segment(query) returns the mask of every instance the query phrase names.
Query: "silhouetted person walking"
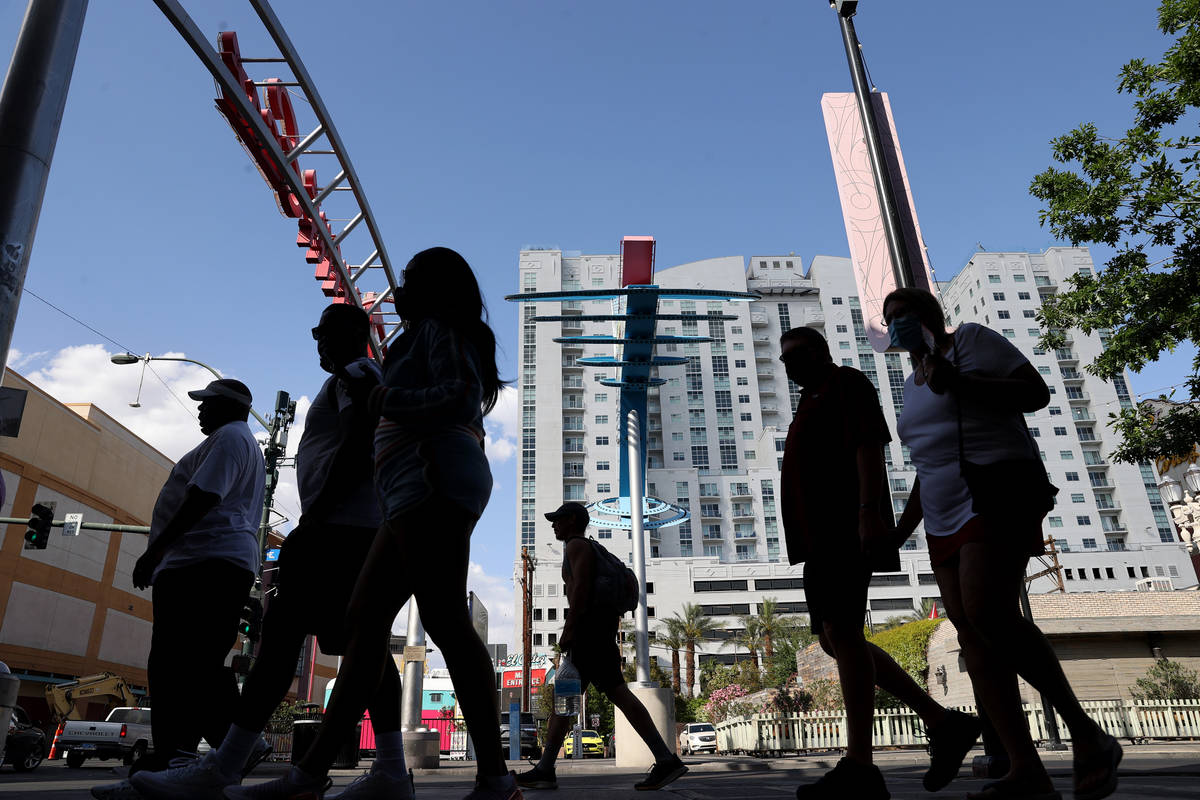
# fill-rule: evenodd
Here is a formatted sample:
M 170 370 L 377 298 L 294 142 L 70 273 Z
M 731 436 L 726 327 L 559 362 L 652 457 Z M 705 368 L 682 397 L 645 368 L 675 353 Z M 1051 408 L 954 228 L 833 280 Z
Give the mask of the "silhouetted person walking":
M 544 516 L 551 521 L 556 539 L 564 543 L 564 556 L 561 571 L 569 603 L 559 643 L 560 648 L 579 672 L 582 693 L 591 684 L 607 696 L 624 715 L 655 757 L 655 763 L 645 778 L 634 785 L 637 790 L 659 790 L 689 771 L 662 738 L 646 708 L 629 689 L 624 680 L 617 637 L 621 612 L 604 604 L 593 592 L 598 544 L 584 537 L 591 516 L 581 503 L 569 502 Z M 542 789 L 557 789 L 555 766 L 557 754 L 572 723 L 572 717 L 554 715 L 550 721 L 541 759 L 537 765 L 517 776 L 517 783 L 523 787 Z
M 138 589 L 152 585 L 153 623 L 148 669 L 155 754 L 133 765 L 138 768 L 161 769 L 174 757 L 195 752 L 202 737 L 215 747 L 226 737 L 238 699 L 236 677 L 223 663 L 236 641 L 239 622 L 259 565 L 258 530 L 262 512 L 265 476 L 263 455 L 246 422 L 252 402 L 250 390 L 238 380 L 218 379 L 188 395 L 199 402 L 199 425 L 206 438 L 176 463 L 156 500 L 147 550 L 135 563 L 132 579 Z M 92 796 L 106 800 L 138 797 L 128 780 L 92 789 Z
M 223 800 L 224 788 L 240 782 L 267 720 L 289 689 L 306 635 L 315 634 L 325 654 L 345 653 L 348 604 L 382 518 L 373 484 L 373 443 L 375 420 L 368 410 L 368 390 L 381 381 L 381 370 L 368 356 L 369 318 L 361 308 L 346 304 L 328 305 L 313 332 L 322 369 L 330 373 L 309 409 L 295 459 L 302 516 L 298 525 L 285 539 L 277 566 L 274 589 L 262 627 L 262 640 L 255 664 L 245 682 L 233 726 L 220 747 L 201 760 L 176 769 L 134 776 L 132 783 L 148 800 Z M 377 754 L 371 770 L 342 794 L 342 798 L 385 796 L 409 792 L 409 777 L 404 760 L 400 730 L 400 677 L 393 660 L 385 660 L 379 688 L 369 704 Z
M 456 251 L 438 247 L 417 253 L 404 270 L 404 283 L 394 298 L 405 332 L 389 347 L 383 366 L 383 383 L 373 389 L 351 383 L 350 392 L 364 392 L 380 418 L 374 437 L 375 483 L 386 520 L 377 533 L 351 599 L 349 642 L 337 682 L 315 743 L 289 775 L 265 784 L 226 788 L 228 798 L 321 798 L 328 783 L 326 775 L 338 751 L 356 725 L 390 661 L 387 648 L 393 619 L 411 596 L 417 600 L 425 630 L 443 654 L 476 749 L 478 776 L 472 800 L 516 800 L 521 797 L 501 754 L 494 667 L 473 626 L 466 605 L 471 533 L 489 498 L 493 480 L 484 451 L 483 417 L 494 405 L 502 386 L 495 360 L 495 336 L 483 318 L 485 312 L 477 281 L 466 261 Z M 410 798 L 409 782 L 398 781 L 383 794 L 368 786 L 358 787 L 352 797 Z
M 781 335 L 781 355 L 788 377 L 803 389 L 788 432 L 781 475 L 784 530 L 790 564 L 804 563 L 804 586 L 811 626 L 825 652 L 836 660 L 847 716 L 847 756 L 817 782 L 799 787 L 795 795 L 802 800 L 825 798 L 872 800 L 890 797 L 881 773 L 871 760 L 875 690 L 876 684 L 909 705 L 923 720 L 930 743 L 931 765 L 923 780 L 927 789 L 934 792 L 951 782 L 981 730 L 977 718 L 939 706 L 884 650 L 866 641 L 863 630 L 871 572 L 899 570 L 899 557 L 882 450 L 891 437 L 873 385 L 859 370 L 833 364 L 826 341 L 815 329 L 800 327 Z
M 1043 552 L 1041 521 L 1053 503 L 1053 492 L 1023 414 L 1046 407 L 1050 397 L 1048 387 L 1031 363 L 1004 336 L 973 322 L 947 332 L 940 304 L 928 291 L 902 288 L 885 297 L 883 311 L 893 345 L 913 354 L 914 370 L 904 385 L 904 410 L 898 425 L 899 435 L 909 447 L 918 477 L 898 526 L 899 535 L 908 537 L 923 518 L 931 562 L 949 619 L 953 622 L 972 682 L 1011 762 L 1008 775 L 969 797 L 985 800 L 1008 798 L 1059 799 L 1030 737 L 1018 690 L 1017 674 L 1048 698 L 1070 729 L 1074 752 L 1075 799 L 1098 800 L 1114 792 L 1122 747 L 1085 714 L 1066 678 L 1054 652 L 1038 628 L 1019 614 L 1019 598 L 1029 557 Z M 983 482 L 971 479 L 982 472 L 989 474 Z

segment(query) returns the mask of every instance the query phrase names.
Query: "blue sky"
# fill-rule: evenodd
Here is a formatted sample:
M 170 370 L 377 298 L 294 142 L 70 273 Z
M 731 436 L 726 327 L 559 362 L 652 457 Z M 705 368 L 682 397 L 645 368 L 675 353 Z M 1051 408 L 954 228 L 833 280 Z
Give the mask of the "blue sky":
M 331 110 L 366 189 L 395 263 L 432 244 L 456 247 L 477 269 L 501 343 L 504 374 L 516 377 L 516 315 L 502 297 L 516 288 L 517 251 L 527 244 L 614 253 L 623 234 L 654 234 L 660 267 L 716 256 L 784 253 L 849 255 L 819 107 L 821 93 L 850 89 L 835 17 L 823 2 L 556 2 L 290 2 L 276 8 Z M 137 352 L 186 353 L 248 382 L 265 412 L 277 387 L 310 397 L 322 381 L 308 331 L 325 303 L 294 241 L 295 223 L 280 216 L 266 186 L 214 108 L 212 79 L 149 0 L 102 0 L 91 2 L 26 286 Z M 1088 119 L 1115 134 L 1129 121 L 1129 101 L 1114 92 L 1119 66 L 1133 56 L 1157 57 L 1165 47 L 1150 2 L 899 3 L 863 0 L 857 26 L 874 81 L 890 94 L 921 223 L 938 277 L 951 278 L 976 248 L 1037 250 L 1054 243 L 1027 191 L 1032 176 L 1050 163 L 1049 139 Z M 200 438 L 186 411 L 148 374 L 142 409 L 128 408 L 137 388 L 137 368 L 106 366 L 111 344 L 26 296 L 14 337 L 18 367 L 65 401 L 94 400 L 174 457 Z M 493 605 L 508 600 L 514 543 L 514 414 L 494 423 L 497 490 L 475 536 L 476 584 Z M 266 38 L 248 4 L 229 0 L 186 3 L 203 31 L 237 30 L 246 56 L 263 54 Z M 1134 378 L 1135 391 L 1151 391 L 1183 379 L 1187 357 L 1175 356 Z M 0 0 L 0 49 L 10 53 L 26 3 Z M 158 372 L 177 389 L 207 378 L 166 364 Z

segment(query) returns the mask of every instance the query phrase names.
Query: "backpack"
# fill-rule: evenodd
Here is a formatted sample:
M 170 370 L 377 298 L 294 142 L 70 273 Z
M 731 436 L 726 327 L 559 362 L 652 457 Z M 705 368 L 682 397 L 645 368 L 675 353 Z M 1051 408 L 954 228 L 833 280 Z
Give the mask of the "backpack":
M 593 605 L 615 610 L 620 617 L 636 608 L 640 598 L 640 589 L 635 573 L 622 561 L 595 540 L 587 539 L 592 546 L 595 556 L 592 595 Z

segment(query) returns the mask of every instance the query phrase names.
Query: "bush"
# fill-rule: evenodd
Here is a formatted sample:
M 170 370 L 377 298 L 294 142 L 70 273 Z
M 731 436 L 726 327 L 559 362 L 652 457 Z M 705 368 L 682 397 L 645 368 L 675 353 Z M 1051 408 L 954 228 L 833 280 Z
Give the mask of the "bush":
M 704 708 L 709 722 L 718 723 L 729 717 L 754 714 L 756 710 L 750 703 L 740 700 L 749 694 L 743 687 L 737 684 L 733 684 L 712 692 Z
M 707 701 L 704 697 L 685 698 L 678 694 L 674 696 L 676 723 L 684 723 L 709 721 L 707 714 L 704 707 Z
M 1135 682 L 1135 688 L 1131 689 L 1131 695 L 1135 701 L 1141 702 L 1151 700 L 1200 699 L 1200 677 L 1196 671 L 1188 669 L 1178 662 L 1164 658 L 1156 661 L 1147 671 L 1146 675 Z
M 293 722 L 297 709 L 298 703 L 284 700 L 272 713 L 266 724 L 265 732 L 283 734 L 290 733 L 293 728 Z
M 870 636 L 868 640 L 887 652 L 920 686 L 926 686 L 928 667 L 927 655 L 929 639 L 944 619 L 914 621 Z M 898 704 L 892 697 L 892 703 Z
M 834 679 L 822 678 L 811 681 L 805 686 L 805 690 L 811 698 L 811 705 L 810 710 L 821 712 L 843 710 L 844 704 L 840 683 Z

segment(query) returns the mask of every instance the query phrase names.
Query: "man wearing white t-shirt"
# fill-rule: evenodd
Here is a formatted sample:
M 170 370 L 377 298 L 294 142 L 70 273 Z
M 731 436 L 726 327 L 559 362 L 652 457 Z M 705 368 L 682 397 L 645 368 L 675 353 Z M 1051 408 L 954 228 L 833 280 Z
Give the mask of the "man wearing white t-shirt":
M 161 768 L 178 754 L 195 752 L 202 737 L 216 747 L 227 733 L 238 696 L 236 677 L 224 662 L 236 640 L 239 621 L 259 566 L 258 530 L 262 512 L 265 477 L 264 458 L 246 422 L 253 396 L 240 380 L 220 379 L 188 395 L 199 402 L 199 424 L 206 438 L 176 463 L 156 500 L 147 550 L 136 562 L 132 581 L 137 588 L 153 587 L 153 631 L 148 666 L 155 757 L 139 768 Z

